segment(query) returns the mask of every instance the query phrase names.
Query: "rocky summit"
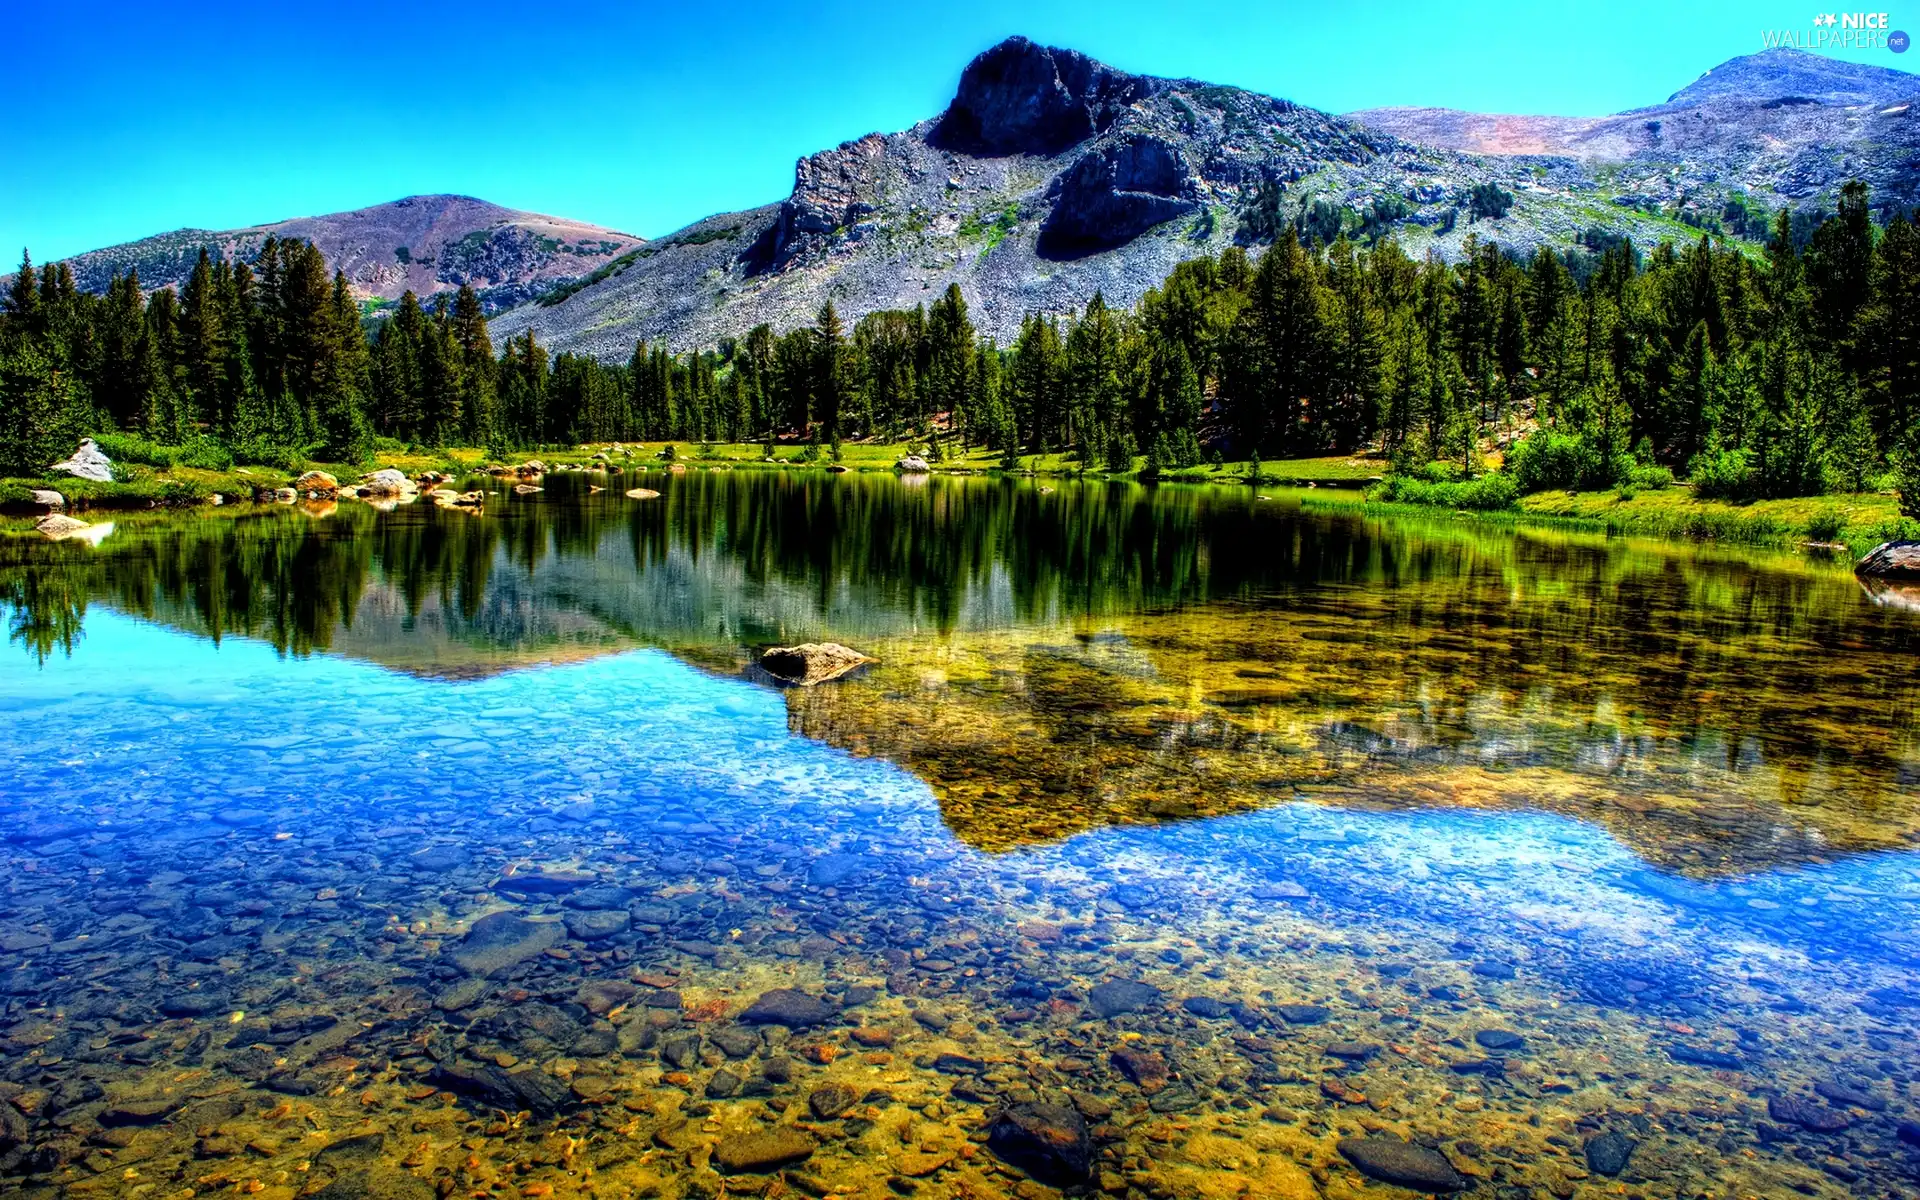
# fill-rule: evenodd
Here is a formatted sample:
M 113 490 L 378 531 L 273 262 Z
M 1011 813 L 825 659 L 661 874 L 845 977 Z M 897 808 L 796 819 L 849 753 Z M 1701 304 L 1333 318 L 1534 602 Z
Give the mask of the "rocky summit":
M 1359 238 L 1390 234 L 1412 254 L 1458 258 L 1470 236 L 1524 253 L 1626 234 L 1645 246 L 1723 227 L 1727 201 L 1744 193 L 1755 211 L 1829 205 L 1842 182 L 1863 177 L 1882 201 L 1913 200 L 1916 126 L 1900 98 L 1920 93 L 1914 75 L 1781 50 L 1730 61 L 1657 106 L 1606 118 L 1490 117 L 1433 109 L 1372 110 L 1341 117 L 1235 87 L 1127 73 L 1071 51 L 1014 37 L 969 63 L 945 112 L 900 133 L 871 134 L 799 160 L 791 195 L 775 205 L 712 217 L 631 253 L 596 283 L 502 315 L 501 333 L 529 331 L 554 347 L 624 361 L 637 339 L 664 340 L 683 352 L 768 322 L 778 331 L 808 323 L 829 299 L 847 316 L 923 303 L 957 283 L 981 329 L 1006 344 L 1027 312 L 1076 312 L 1098 290 L 1112 303 L 1131 304 L 1182 260 L 1238 243 L 1255 244 L 1305 215 Z

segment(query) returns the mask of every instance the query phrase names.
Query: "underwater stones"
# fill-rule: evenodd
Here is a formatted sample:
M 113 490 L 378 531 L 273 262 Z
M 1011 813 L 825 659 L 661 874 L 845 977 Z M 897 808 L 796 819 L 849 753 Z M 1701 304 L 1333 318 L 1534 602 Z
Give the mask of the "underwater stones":
M 1814 1092 L 1834 1104 L 1862 1109 L 1872 1112 L 1883 1112 L 1887 1106 L 1885 1101 L 1863 1090 L 1835 1081 L 1819 1081 L 1814 1086 Z
M 705 1089 L 705 1094 L 708 1099 L 723 1099 L 732 1097 L 740 1091 L 743 1081 L 740 1076 L 723 1067 L 711 1076 Z
M 180 1106 L 179 1099 L 154 1099 L 121 1102 L 110 1105 L 99 1114 L 98 1119 L 101 1125 L 110 1128 L 129 1126 L 143 1126 L 156 1124 L 162 1121 Z
M 1378 1044 L 1361 1042 L 1335 1042 L 1324 1047 L 1324 1053 L 1328 1056 L 1348 1062 L 1367 1062 L 1378 1054 L 1381 1048 Z
M 1817 1105 L 1795 1097 L 1785 1096 L 1769 1097 L 1767 1108 L 1769 1116 L 1776 1121 L 1797 1126 L 1810 1132 L 1829 1133 L 1842 1131 L 1852 1124 L 1851 1117 L 1843 1111 Z
M 1326 1022 L 1331 1012 L 1326 1006 L 1308 1004 L 1283 1004 L 1275 1007 L 1274 1011 L 1290 1026 L 1305 1025 L 1316 1025 Z
M 838 678 L 873 660 L 866 655 L 838 643 L 805 643 L 794 646 L 770 648 L 761 655 L 758 666 L 780 681 L 798 686 L 812 686 Z
M 1121 1074 L 1147 1094 L 1151 1095 L 1165 1088 L 1170 1081 L 1170 1069 L 1163 1055 L 1157 1052 L 1138 1047 L 1128 1046 L 1115 1051 L 1110 1056 L 1110 1061 Z
M 625 909 L 633 895 L 628 889 L 614 886 L 591 886 L 567 895 L 562 902 L 566 907 L 579 910 L 602 910 Z
M 529 920 L 510 910 L 489 914 L 476 921 L 459 944 L 450 950 L 449 956 L 455 964 L 472 976 L 495 977 L 559 944 L 565 937 L 565 927 L 559 922 Z
M 1193 996 L 1182 1001 L 1182 1008 L 1190 1014 L 1206 1019 L 1222 1019 L 1232 1016 L 1232 1009 L 1226 1004 L 1214 998 L 1201 996 Z
M 736 1026 L 726 1026 L 709 1033 L 709 1039 L 715 1047 L 732 1059 L 745 1059 L 761 1048 L 762 1040 L 758 1033 Z
M 1676 1061 L 1686 1064 L 1726 1070 L 1743 1070 L 1746 1063 L 1738 1055 L 1712 1048 L 1677 1042 L 1666 1046 L 1668 1055 Z
M 446 1090 L 510 1111 L 526 1110 L 541 1115 L 554 1113 L 571 1104 L 574 1099 L 568 1086 L 555 1077 L 535 1068 L 510 1071 L 496 1066 L 457 1063 L 438 1065 L 431 1074 L 432 1081 Z
M 1517 1032 L 1501 1029 L 1489 1029 L 1476 1032 L 1473 1036 L 1477 1044 L 1490 1051 L 1508 1053 L 1520 1051 L 1525 1047 L 1526 1039 Z
M 700 1049 L 700 1037 L 696 1034 L 678 1034 L 666 1038 L 661 1042 L 660 1053 L 662 1061 L 668 1065 L 683 1070 L 691 1067 L 697 1063 Z
M 1141 1011 L 1159 1005 L 1164 995 L 1158 988 L 1138 981 L 1111 979 L 1092 988 L 1088 998 L 1089 1007 L 1100 1017 L 1105 1018 Z
M 1469 1182 L 1442 1153 L 1387 1135 L 1375 1135 L 1363 1138 L 1344 1138 L 1337 1143 L 1337 1150 L 1359 1171 L 1370 1178 L 1412 1190 L 1438 1194 L 1459 1191 L 1469 1187 Z
M 1086 1183 L 1090 1175 L 1093 1153 L 1091 1135 L 1082 1115 L 1070 1106 L 1047 1103 L 1016 1104 L 1000 1110 L 990 1124 L 987 1143 L 989 1150 L 1004 1162 L 1022 1170 L 1044 1184 L 1065 1187 Z
M 638 988 L 623 980 L 591 980 L 581 985 L 575 996 L 576 1002 L 596 1016 L 605 1016 L 632 1001 L 638 993 Z
M 447 1012 L 458 1012 L 470 1007 L 485 998 L 492 990 L 493 985 L 484 979 L 474 979 L 470 978 L 453 984 L 436 994 L 433 1005 L 438 1009 Z
M 828 1120 L 839 1118 L 851 1110 L 859 1102 L 860 1094 L 854 1088 L 838 1083 L 829 1083 L 816 1088 L 809 1093 L 807 1101 L 809 1109 L 817 1119 Z
M 369 1169 L 342 1172 L 317 1191 L 305 1193 L 307 1200 L 434 1200 L 437 1194 L 432 1186 L 421 1180 L 401 1172 Z
M 824 1001 L 799 990 L 782 988 L 763 993 L 740 1015 L 739 1020 L 749 1024 L 770 1024 L 793 1028 L 801 1028 L 827 1023 L 836 1016 L 836 1010 Z
M 721 1139 L 714 1148 L 713 1161 L 724 1171 L 731 1173 L 767 1173 L 804 1161 L 814 1153 L 815 1143 L 803 1133 L 789 1126 L 765 1131 L 737 1134 Z
M 1610 1131 L 1590 1137 L 1585 1143 L 1583 1149 L 1588 1168 L 1594 1173 L 1610 1177 L 1618 1176 L 1626 1167 L 1638 1144 L 1634 1139 L 1619 1131 Z
M 529 895 L 564 895 L 597 882 L 597 877 L 589 873 L 557 870 L 539 870 L 515 873 L 502 879 L 496 886 L 499 890 Z
M 631 921 L 625 910 L 591 910 L 569 913 L 564 919 L 564 924 L 569 934 L 582 941 L 598 941 L 613 937 L 627 930 Z
M 161 1000 L 158 1007 L 164 1016 L 193 1018 L 206 1016 L 212 1013 L 227 1010 L 229 1000 L 224 994 L 202 991 L 182 991 L 169 994 Z
M 808 881 L 815 886 L 826 887 L 838 885 L 867 874 L 870 869 L 870 861 L 867 855 L 854 853 L 833 853 L 816 860 L 809 868 Z

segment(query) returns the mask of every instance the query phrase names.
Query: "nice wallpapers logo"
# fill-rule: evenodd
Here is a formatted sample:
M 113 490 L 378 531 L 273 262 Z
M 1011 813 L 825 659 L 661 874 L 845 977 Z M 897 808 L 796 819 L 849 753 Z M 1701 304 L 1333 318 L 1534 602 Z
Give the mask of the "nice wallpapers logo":
M 1815 14 L 1809 30 L 1769 30 L 1762 32 L 1765 48 L 1789 48 L 1811 51 L 1826 51 L 1856 49 L 1887 49 L 1897 54 L 1906 52 L 1910 44 L 1909 35 L 1903 31 L 1890 29 L 1887 12 L 1854 12 L 1841 14 L 1827 13 Z

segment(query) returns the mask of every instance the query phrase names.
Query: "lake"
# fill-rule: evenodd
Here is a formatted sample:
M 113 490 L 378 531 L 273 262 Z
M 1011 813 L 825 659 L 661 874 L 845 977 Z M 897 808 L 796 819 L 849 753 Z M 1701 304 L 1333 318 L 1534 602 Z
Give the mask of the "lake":
M 896 1196 L 1355 1197 L 1454 1192 L 1509 1197 L 1920 1196 L 1920 855 L 1920 613 L 1876 602 L 1839 561 L 1478 523 L 1377 517 L 1310 491 L 701 470 L 547 477 L 543 492 L 489 495 L 485 515 L 418 505 L 256 506 L 122 516 L 98 546 L 41 540 L 19 521 L 0 542 L 0 857 L 0 1191 L 25 1196 Z M 841 641 L 876 661 L 815 688 L 783 687 L 755 664 L 769 645 Z

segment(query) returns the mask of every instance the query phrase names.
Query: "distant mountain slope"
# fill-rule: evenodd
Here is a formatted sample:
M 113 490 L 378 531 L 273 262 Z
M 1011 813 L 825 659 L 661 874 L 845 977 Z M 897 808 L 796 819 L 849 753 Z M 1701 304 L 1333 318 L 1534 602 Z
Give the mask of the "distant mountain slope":
M 1618 194 L 1641 208 L 1684 204 L 1689 197 L 1721 190 L 1740 190 L 1782 203 L 1822 198 L 1853 177 L 1867 182 L 1879 203 L 1914 204 L 1920 191 L 1920 76 L 1892 69 L 1840 61 L 1792 49 L 1776 49 L 1734 59 L 1711 70 L 1662 104 L 1602 117 L 1495 115 L 1434 108 L 1382 108 L 1348 114 L 1374 130 L 1425 145 L 1488 156 L 1568 156 L 1589 164 L 1619 164 L 1625 169 L 1608 172 Z
M 809 322 L 828 299 L 850 318 L 878 308 L 911 307 L 958 283 L 980 328 L 1005 343 L 1027 311 L 1075 311 L 1096 292 L 1129 305 L 1180 261 L 1255 237 L 1249 221 L 1263 190 L 1279 223 L 1314 216 L 1357 237 L 1389 232 L 1411 253 L 1458 257 L 1470 235 L 1526 254 L 1541 245 L 1568 246 L 1598 230 L 1650 244 L 1716 227 L 1730 195 L 1743 191 L 1762 209 L 1828 201 L 1847 178 L 1865 178 L 1881 201 L 1912 202 L 1920 185 L 1920 125 L 1894 97 L 1920 93 L 1915 76 L 1782 49 L 1722 64 L 1657 107 L 1609 117 L 1504 117 L 1431 109 L 1381 109 L 1339 117 L 1233 87 L 1124 73 L 1076 53 L 1013 38 L 983 53 L 967 67 L 947 111 L 902 133 L 869 135 L 799 161 L 791 195 L 780 204 L 710 218 L 628 255 L 603 281 L 499 316 L 503 334 L 531 330 L 553 347 L 624 359 L 638 338 L 666 340 L 681 351 L 741 333 L 762 320 L 783 329 Z M 1475 192 L 1513 203 L 1496 217 L 1474 201 Z
M 1317 201 L 1355 229 L 1374 217 L 1417 255 L 1429 248 L 1454 257 L 1473 233 L 1526 250 L 1541 244 L 1569 244 L 1593 219 L 1577 189 L 1592 186 L 1573 163 L 1544 168 L 1420 146 L 1339 117 L 1235 87 L 1127 74 L 1073 52 L 1011 38 L 969 64 L 945 113 L 899 133 L 869 135 L 799 161 L 791 196 L 778 205 L 710 218 L 644 248 L 608 278 L 555 304 L 524 306 L 498 319 L 502 334 L 528 330 L 555 347 L 619 359 L 638 338 L 665 339 L 681 350 L 743 332 L 762 320 L 782 329 L 810 321 L 828 299 L 852 317 L 877 308 L 913 306 L 958 283 L 981 329 L 1005 342 L 1028 311 L 1076 311 L 1098 290 L 1115 304 L 1130 304 L 1180 261 L 1246 239 L 1246 205 L 1264 186 L 1278 187 L 1283 222 Z M 1468 200 L 1475 186 L 1492 184 L 1516 199 L 1511 214 L 1475 224 Z M 1648 236 L 1661 224 L 1653 216 L 1609 213 L 1623 229 Z
M 364 209 L 224 231 L 185 229 L 82 254 L 68 260 L 82 289 L 103 291 L 112 275 L 137 268 L 144 288 L 185 284 L 203 245 L 232 257 L 251 259 L 269 236 L 313 241 L 333 267 L 344 270 L 362 297 L 393 300 L 410 288 L 423 297 L 471 283 L 494 309 L 508 307 L 585 276 L 644 243 L 643 239 L 579 222 L 508 209 L 463 195 L 413 196 Z

